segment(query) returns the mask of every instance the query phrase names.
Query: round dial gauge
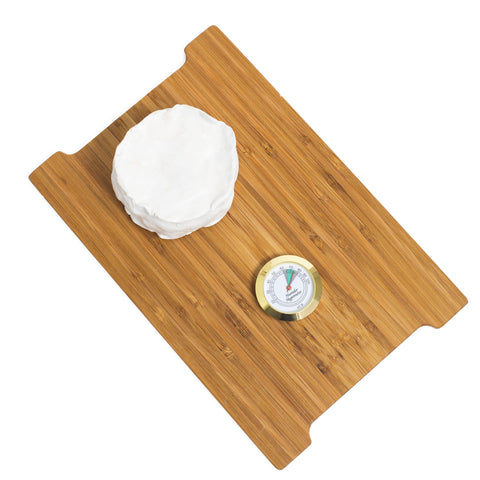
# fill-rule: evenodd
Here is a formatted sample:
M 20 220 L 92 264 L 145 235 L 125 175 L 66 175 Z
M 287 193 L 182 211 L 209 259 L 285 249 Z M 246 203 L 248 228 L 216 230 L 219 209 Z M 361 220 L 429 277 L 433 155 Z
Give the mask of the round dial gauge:
M 290 255 L 284 255 L 273 259 L 263 266 L 256 280 L 256 296 L 261 307 L 269 314 L 277 319 L 291 321 L 303 318 L 312 313 L 319 303 L 322 292 L 322 286 L 320 277 L 314 266 L 309 262 L 301 257 Z

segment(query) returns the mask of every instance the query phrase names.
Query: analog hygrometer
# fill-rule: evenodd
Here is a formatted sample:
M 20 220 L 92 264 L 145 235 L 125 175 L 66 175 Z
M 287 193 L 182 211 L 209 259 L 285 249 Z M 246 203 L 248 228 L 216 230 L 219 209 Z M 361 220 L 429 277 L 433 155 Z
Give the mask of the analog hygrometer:
M 309 262 L 301 257 L 290 255 L 285 255 L 274 258 L 265 264 L 259 273 L 256 282 L 256 296 L 261 307 L 270 315 L 278 319 L 290 321 L 304 318 L 315 310 L 320 300 L 322 289 L 321 279 L 315 267 Z

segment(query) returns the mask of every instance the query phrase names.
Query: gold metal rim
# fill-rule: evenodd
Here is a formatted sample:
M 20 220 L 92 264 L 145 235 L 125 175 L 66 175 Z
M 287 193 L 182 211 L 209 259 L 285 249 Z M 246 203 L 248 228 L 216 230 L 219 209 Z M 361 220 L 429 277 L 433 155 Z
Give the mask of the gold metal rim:
M 285 321 L 296 321 L 304 318 L 314 311 L 319 304 L 322 293 L 322 283 L 320 275 L 314 266 L 308 261 L 301 257 L 293 255 L 282 255 L 272 259 L 263 266 L 258 275 L 256 280 L 255 289 L 257 300 L 263 310 L 268 314 L 277 319 Z M 295 313 L 287 313 L 281 312 L 273 308 L 268 302 L 264 293 L 264 281 L 267 274 L 270 270 L 281 263 L 295 263 L 306 269 L 312 276 L 314 283 L 314 293 L 311 302 L 301 310 Z

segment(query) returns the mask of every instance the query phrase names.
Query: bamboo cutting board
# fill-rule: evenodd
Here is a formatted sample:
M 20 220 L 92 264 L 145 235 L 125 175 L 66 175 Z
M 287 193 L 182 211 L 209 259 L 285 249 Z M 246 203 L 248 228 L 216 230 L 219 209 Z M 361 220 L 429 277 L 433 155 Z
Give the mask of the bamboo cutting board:
M 422 324 L 440 327 L 468 302 L 465 297 L 357 179 L 217 27 L 210 27 L 187 46 L 185 64 L 73 156 L 57 152 L 31 174 L 31 181 L 143 313 L 276 467 L 283 468 L 310 444 L 309 429 L 313 421 Z M 133 223 L 113 194 L 110 178 L 114 150 L 129 129 L 154 110 L 173 106 L 178 103 L 193 105 L 231 126 L 236 133 L 240 167 L 233 205 L 226 217 L 216 225 L 177 240 L 163 240 Z M 298 255 L 309 260 L 318 269 L 323 281 L 323 298 L 314 313 L 298 322 L 283 322 L 270 317 L 259 308 L 254 293 L 255 278 L 265 261 L 282 254 Z

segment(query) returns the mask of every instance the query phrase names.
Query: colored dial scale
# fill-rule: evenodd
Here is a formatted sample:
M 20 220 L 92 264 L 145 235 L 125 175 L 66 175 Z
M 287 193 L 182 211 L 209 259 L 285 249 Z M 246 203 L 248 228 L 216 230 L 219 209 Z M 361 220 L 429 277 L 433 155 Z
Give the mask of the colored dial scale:
M 310 314 L 318 304 L 321 296 L 322 288 L 320 277 L 317 271 L 310 262 L 300 257 L 288 255 L 284 255 L 273 259 L 264 266 L 257 277 L 256 288 L 257 298 L 262 308 L 269 314 L 281 320 L 297 320 Z

